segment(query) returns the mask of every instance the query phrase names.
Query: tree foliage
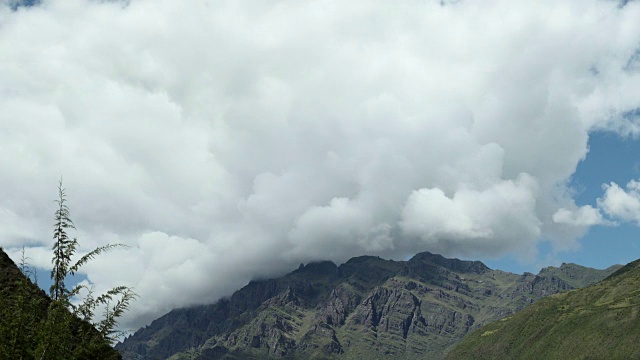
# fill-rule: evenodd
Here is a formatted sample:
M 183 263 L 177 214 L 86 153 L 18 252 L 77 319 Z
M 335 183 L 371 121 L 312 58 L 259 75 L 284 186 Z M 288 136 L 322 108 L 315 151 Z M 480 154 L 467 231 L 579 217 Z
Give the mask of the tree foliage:
M 119 355 L 110 346 L 122 333 L 118 330 L 118 320 L 128 309 L 137 296 L 131 288 L 124 286 L 118 286 L 102 294 L 96 296 L 92 287 L 81 284 L 71 287 L 67 285 L 67 278 L 74 275 L 87 263 L 103 253 L 125 245 L 119 244 L 111 244 L 99 247 L 77 259 L 78 240 L 69 236 L 68 231 L 75 228 L 67 203 L 65 190 L 61 180 L 58 187 L 57 209 L 54 216 L 51 281 L 48 298 L 36 285 L 35 273 L 30 270 L 23 252 L 19 270 L 15 269 L 18 274 L 8 274 L 9 283 L 0 287 L 0 359 L 35 359 L 42 360 L 75 359 L 118 359 Z M 4 280 L 6 274 L 0 274 L 0 280 Z
M 45 293 L 33 285 L 30 278 L 36 274 L 30 270 L 23 250 L 19 268 L 11 268 L 5 269 L 6 274 L 2 274 L 3 279 L 0 291 L 0 359 L 29 359 L 35 357 L 35 349 L 32 345 L 38 342 L 40 326 L 46 305 L 42 296 Z M 20 270 L 24 273 L 22 277 Z

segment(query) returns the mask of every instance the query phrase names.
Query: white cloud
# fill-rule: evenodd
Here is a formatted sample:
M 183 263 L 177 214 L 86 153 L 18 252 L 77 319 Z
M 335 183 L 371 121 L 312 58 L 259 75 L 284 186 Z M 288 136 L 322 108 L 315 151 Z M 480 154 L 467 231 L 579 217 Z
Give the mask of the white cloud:
M 375 223 L 371 217 L 372 211 L 366 208 L 362 208 L 358 203 L 345 198 L 333 198 L 328 206 L 312 207 L 306 210 L 297 220 L 295 226 L 289 234 L 289 238 L 293 247 L 287 256 L 293 256 L 297 259 L 314 259 L 316 253 L 322 253 L 333 259 L 340 261 L 345 261 L 354 254 L 360 252 L 380 252 L 394 249 L 393 240 L 390 235 L 391 225 L 386 223 Z M 350 239 L 346 245 L 345 239 Z
M 560 208 L 553 214 L 552 218 L 554 222 L 568 225 L 589 227 L 590 226 L 604 224 L 605 222 L 599 210 L 589 205 L 585 205 L 574 209 Z
M 108 242 L 125 242 L 131 248 L 112 252 L 86 269 L 89 279 L 104 287 L 125 283 L 136 287 L 141 297 L 124 326 L 138 326 L 172 307 L 213 301 L 256 277 L 275 275 L 314 258 L 340 260 L 364 253 L 398 257 L 424 250 L 441 251 L 446 255 L 495 256 L 509 252 L 529 254 L 544 237 L 557 249 L 569 248 L 595 216 L 591 208 L 577 208 L 564 184 L 586 154 L 589 130 L 606 128 L 624 133 L 635 123 L 621 114 L 640 107 L 638 69 L 627 65 L 640 44 L 640 4 L 632 2 L 621 8 L 609 1 L 461 1 L 443 6 L 437 1 L 388 3 L 365 1 L 198 1 L 187 4 L 166 0 L 134 0 L 129 3 L 80 0 L 46 0 L 39 6 L 14 12 L 0 4 L 0 211 L 4 216 L 0 245 L 16 248 L 21 242 L 48 247 L 57 179 L 63 174 L 83 251 Z
M 640 181 L 632 180 L 626 185 L 626 190 L 613 182 L 603 185 L 605 192 L 604 197 L 598 200 L 598 206 L 608 215 L 613 218 L 631 222 L 636 222 L 636 224 L 640 225 Z
M 430 248 L 438 249 L 443 252 L 449 252 L 452 248 L 470 253 L 504 251 L 511 250 L 515 248 L 531 250 L 541 234 L 541 224 L 536 214 L 537 183 L 528 175 L 523 174 L 514 181 L 503 181 L 486 190 L 480 191 L 462 188 L 449 197 L 440 189 L 422 189 L 415 191 L 409 198 L 403 210 L 400 227 L 407 236 L 417 236 Z

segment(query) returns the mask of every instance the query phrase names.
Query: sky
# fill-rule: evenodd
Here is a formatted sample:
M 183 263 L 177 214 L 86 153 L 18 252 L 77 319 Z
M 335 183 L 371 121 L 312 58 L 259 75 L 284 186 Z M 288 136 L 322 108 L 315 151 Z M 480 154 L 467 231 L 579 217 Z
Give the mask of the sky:
M 131 285 L 140 296 L 122 320 L 122 328 L 137 329 L 173 308 L 214 302 L 255 279 L 282 275 L 303 263 L 325 259 L 340 263 L 363 254 L 406 260 L 419 251 L 429 251 L 451 257 L 482 260 L 494 269 L 537 272 L 541 267 L 568 262 L 602 268 L 640 258 L 637 235 L 640 219 L 640 3 L 602 0 L 366 1 L 295 0 L 209 1 L 132 0 L 128 1 L 44 0 L 24 6 L 14 0 L 0 0 L 0 245 L 17 261 L 23 245 L 32 265 L 45 273 L 51 262 L 52 233 L 58 182 L 62 176 L 81 254 L 108 243 L 127 244 L 88 263 L 80 275 L 100 292 L 117 285 Z

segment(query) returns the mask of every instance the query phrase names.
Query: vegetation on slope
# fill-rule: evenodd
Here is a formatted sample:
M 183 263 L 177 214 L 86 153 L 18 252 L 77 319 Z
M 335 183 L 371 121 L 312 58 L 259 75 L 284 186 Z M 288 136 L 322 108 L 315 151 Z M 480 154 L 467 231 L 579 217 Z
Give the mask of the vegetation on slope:
M 103 252 L 111 249 L 116 245 L 108 245 L 94 250 L 74 261 L 78 241 L 69 237 L 66 230 L 74 228 L 66 202 L 64 189 L 60 182 L 59 189 L 58 209 L 55 213 L 54 238 L 51 278 L 52 282 L 49 297 L 29 278 L 31 274 L 23 254 L 19 269 L 0 247 L 0 359 L 72 360 L 77 359 L 119 359 L 121 355 L 110 346 L 116 335 L 117 318 L 122 315 L 136 295 L 128 287 L 117 287 L 95 298 L 89 288 L 87 295 L 79 305 L 72 302 L 84 288 L 82 284 L 68 289 L 66 280 L 68 276 L 75 274 L 84 264 Z M 105 313 L 101 320 L 94 322 L 94 311 L 103 308 Z
M 15 265 L 0 247 L 0 359 L 120 359 L 119 354 L 112 348 L 107 340 L 89 323 L 80 319 L 59 304 L 53 301 Z M 27 267 L 21 266 L 25 271 Z
M 606 279 L 592 286 L 548 297 L 512 316 L 489 324 L 468 335 L 448 354 L 447 359 L 565 359 L 640 359 L 640 260 L 636 260 L 622 268 Z

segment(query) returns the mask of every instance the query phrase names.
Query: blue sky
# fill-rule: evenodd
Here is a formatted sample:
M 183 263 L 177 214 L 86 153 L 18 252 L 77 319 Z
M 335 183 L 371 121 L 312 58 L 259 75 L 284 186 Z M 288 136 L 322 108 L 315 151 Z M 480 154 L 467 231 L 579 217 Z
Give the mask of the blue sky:
M 576 189 L 576 204 L 581 205 L 595 205 L 596 199 L 602 197 L 603 192 L 602 185 L 612 182 L 623 184 L 640 178 L 640 141 L 629 137 L 624 138 L 616 134 L 604 132 L 596 132 L 591 134 L 589 144 L 590 151 L 585 160 L 581 162 L 572 178 L 571 186 Z M 581 249 L 574 253 L 565 254 L 565 261 L 601 268 L 614 263 L 627 263 L 640 257 L 640 229 L 635 223 L 623 222 L 616 226 L 594 226 L 581 241 Z
M 575 192 L 574 196 L 577 206 L 589 205 L 596 206 L 597 199 L 602 197 L 604 192 L 603 185 L 612 182 L 619 184 L 625 184 L 632 180 L 640 178 L 640 141 L 631 137 L 622 136 L 616 133 L 603 131 L 595 131 L 589 135 L 589 151 L 585 159 L 579 163 L 575 172 L 571 177 L 570 186 Z M 591 227 L 585 235 L 579 240 L 580 245 L 578 249 L 554 254 L 548 243 L 542 242 L 538 247 L 542 258 L 548 257 L 554 259 L 553 264 L 557 266 L 560 262 L 575 263 L 586 266 L 602 269 L 615 264 L 625 264 L 640 258 L 640 229 L 636 224 L 628 222 L 619 222 L 615 225 L 598 225 Z M 518 273 L 527 271 L 536 273 L 539 269 L 539 263 L 524 264 L 512 258 L 508 257 L 496 260 L 486 260 L 488 266 Z

